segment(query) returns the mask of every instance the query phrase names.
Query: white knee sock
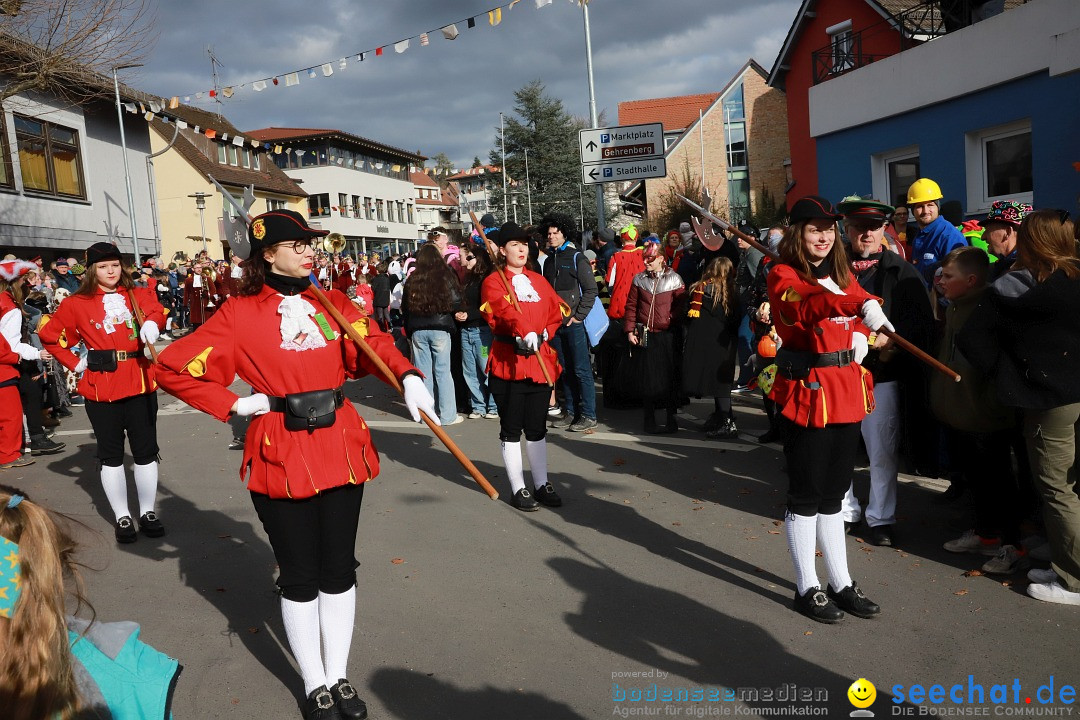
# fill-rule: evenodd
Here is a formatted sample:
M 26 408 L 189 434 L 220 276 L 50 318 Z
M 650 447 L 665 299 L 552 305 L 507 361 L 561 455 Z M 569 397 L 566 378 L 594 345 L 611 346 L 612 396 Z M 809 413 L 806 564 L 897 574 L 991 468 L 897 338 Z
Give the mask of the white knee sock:
M 530 441 L 526 440 L 526 451 L 529 461 L 534 487 L 538 489 L 542 488 L 548 483 L 547 468 L 546 439 L 542 439 L 538 441 Z
M 155 510 L 156 494 L 158 482 L 158 464 L 156 460 L 144 465 L 134 464 L 134 477 L 139 504 L 139 510 L 140 516 L 144 514 Z
M 328 684 L 320 652 L 320 632 L 319 601 L 297 602 L 281 598 L 282 618 L 290 648 L 298 664 L 303 680 L 305 697 L 321 686 Z
M 354 628 L 356 597 L 356 586 L 343 593 L 335 594 L 319 593 L 318 599 L 319 615 L 325 671 L 328 686 L 333 684 L 347 677 L 347 665 Z
M 820 585 L 816 572 L 815 558 L 816 552 L 815 532 L 817 525 L 817 516 L 807 516 L 799 515 L 788 512 L 786 516 L 785 529 L 795 571 L 797 591 L 800 595 L 804 595 L 810 588 Z
M 102 485 L 107 498 L 116 520 L 130 515 L 128 507 L 126 476 L 123 465 L 115 467 L 111 466 L 102 466 L 100 472 Z
M 852 584 L 848 569 L 845 532 L 842 512 L 828 515 L 820 513 L 817 517 L 817 532 L 818 542 L 822 550 L 829 577 L 829 583 L 833 589 L 838 591 Z
M 515 442 L 501 441 L 501 450 L 504 464 L 511 487 L 512 494 L 516 494 L 517 492 L 525 487 L 522 460 L 520 446 L 520 442 Z

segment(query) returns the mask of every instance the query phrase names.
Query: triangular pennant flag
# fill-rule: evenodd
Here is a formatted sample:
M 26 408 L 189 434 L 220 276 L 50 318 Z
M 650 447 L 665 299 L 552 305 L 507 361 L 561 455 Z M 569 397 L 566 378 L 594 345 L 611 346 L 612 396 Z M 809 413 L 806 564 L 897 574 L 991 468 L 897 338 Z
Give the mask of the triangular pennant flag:
M 308 77 L 311 78 L 316 78 L 317 76 L 316 70 L 313 68 L 309 68 L 307 72 L 308 72 Z
M 263 80 L 258 80 L 260 81 L 255 81 L 252 85 L 252 89 L 256 92 L 260 92 L 267 87 L 267 83 Z
M 475 22 L 475 18 L 469 18 L 467 21 L 467 28 L 470 29 L 474 28 L 476 23 Z
M 214 98 L 218 95 L 216 89 L 213 89 L 208 92 L 209 97 Z
M 293 72 L 285 75 L 286 86 L 293 86 L 298 85 L 300 81 L 298 72 Z
M 344 160 L 344 158 L 337 158 L 336 162 L 339 166 L 343 164 Z
M 383 47 L 378 47 L 375 52 L 376 56 L 381 56 L 383 53 Z
M 150 112 L 155 113 L 155 114 L 161 111 L 161 105 L 153 101 L 149 103 Z
M 229 133 L 226 132 L 221 134 L 220 139 L 223 141 L 228 141 L 230 136 Z
M 409 39 L 406 39 L 394 44 L 394 48 L 395 52 L 399 54 L 405 52 L 409 47 Z
M 184 98 L 184 102 L 188 104 L 191 100 L 191 96 L 185 96 Z
M 242 147 L 245 142 L 245 138 L 238 136 L 234 136 L 232 141 L 234 145 Z
M 362 62 L 364 61 L 366 53 L 361 53 L 357 55 L 357 61 Z
M 153 120 L 155 116 L 156 115 L 152 112 L 147 111 L 149 112 L 145 113 L 144 118 L 148 122 Z
M 445 39 L 449 40 L 453 40 L 457 38 L 459 34 L 456 24 L 450 24 L 450 25 L 443 27 L 441 31 Z
M 274 77 L 272 80 L 272 84 L 276 86 L 277 85 L 279 85 L 279 79 L 278 77 Z
M 419 35 L 420 41 L 420 46 L 427 46 L 429 43 L 429 38 L 426 32 Z
M 552 1 L 553 0 L 535 0 L 536 4 L 536 8 L 538 9 L 546 5 L 550 5 Z
M 212 139 L 216 137 L 216 131 L 212 129 L 206 129 L 205 132 L 206 137 L 210 138 Z
M 274 148 L 274 153 L 277 154 L 281 154 L 283 149 L 281 145 L 275 145 Z
M 222 94 L 227 98 L 231 98 L 234 93 L 234 87 L 227 87 L 222 90 Z
M 195 94 L 196 99 L 202 99 L 204 95 L 204 93 L 203 92 L 199 92 Z
M 321 66 L 322 74 L 327 77 L 333 75 L 333 68 L 331 63 L 326 63 Z M 311 76 L 314 77 L 314 74 L 313 70 Z
M 294 153 L 298 156 L 296 157 L 301 157 L 305 154 L 306 154 L 307 150 L 301 149 L 297 149 Z
M 177 120 L 176 123 L 177 127 L 181 129 L 185 129 L 188 127 L 188 123 L 186 121 L 182 120 Z
M 194 124 L 193 128 L 193 132 L 196 134 L 200 134 L 201 130 L 200 126 Z
M 400 172 L 401 168 L 401 166 L 397 164 L 393 165 L 392 170 L 394 172 Z
M 179 97 L 174 95 L 170 100 L 168 105 L 169 109 L 176 109 L 179 105 Z
M 132 113 L 138 112 L 135 103 L 125 103 L 124 108 L 127 112 Z
M 339 69 L 342 70 L 346 69 L 347 65 L 347 58 L 342 57 L 339 61 Z
M 497 25 L 501 22 L 502 16 L 502 11 L 500 7 L 488 12 L 489 25 L 493 26 Z
M 144 114 L 147 110 L 145 105 L 141 102 L 140 101 L 138 105 L 140 114 Z

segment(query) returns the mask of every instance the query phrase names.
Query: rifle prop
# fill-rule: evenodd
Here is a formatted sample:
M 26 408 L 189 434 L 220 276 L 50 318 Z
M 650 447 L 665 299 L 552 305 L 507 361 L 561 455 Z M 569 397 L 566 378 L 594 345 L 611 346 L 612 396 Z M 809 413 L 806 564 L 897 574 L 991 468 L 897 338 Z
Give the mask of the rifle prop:
M 886 336 L 900 347 L 928 366 L 950 378 L 955 382 L 960 382 L 961 376 L 954 371 L 901 336 L 894 331 L 883 327 L 876 332 Z M 778 254 L 763 245 L 755 238 L 739 230 L 730 223 L 718 217 L 699 205 L 681 195 L 677 195 L 682 202 L 722 229 L 743 240 L 753 247 L 774 260 L 779 259 Z

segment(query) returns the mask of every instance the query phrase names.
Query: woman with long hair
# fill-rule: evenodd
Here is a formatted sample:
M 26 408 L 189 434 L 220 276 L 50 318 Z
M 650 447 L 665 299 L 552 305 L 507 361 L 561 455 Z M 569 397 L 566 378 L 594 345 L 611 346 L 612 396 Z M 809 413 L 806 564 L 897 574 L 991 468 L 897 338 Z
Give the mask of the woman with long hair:
M 460 288 L 453 270 L 448 266 L 434 240 L 422 246 L 417 253 L 413 271 L 405 282 L 401 307 L 406 335 L 409 339 L 413 361 L 422 374 L 428 390 L 436 399 L 441 423 L 445 426 L 463 422 L 464 418 L 457 414 L 456 391 L 451 371 L 452 341 L 451 335 L 456 331 L 453 315 L 460 301 Z
M 251 255 L 244 262 L 240 290 L 199 329 L 171 344 L 159 355 L 159 380 L 166 391 L 224 422 L 234 415 L 254 416 L 246 434 L 240 471 L 277 560 L 282 615 L 288 643 L 300 669 L 304 688 L 301 711 L 308 720 L 366 717 L 366 707 L 347 678 L 347 664 L 353 635 L 356 603 L 356 537 L 365 484 L 379 473 L 379 458 L 367 426 L 343 392 L 344 379 L 381 373 L 323 308 L 309 283 L 315 257 L 312 242 L 328 232 L 312 229 L 298 212 L 278 209 L 255 217 L 248 227 Z M 416 422 L 421 409 L 434 419 L 433 401 L 414 368 L 394 347 L 393 341 L 338 290 L 329 290 L 326 296 L 403 384 L 405 404 Z M 237 375 L 255 391 L 240 398 L 229 387 Z
M 733 439 L 738 437 L 738 430 L 734 420 L 731 399 L 735 370 L 739 324 L 742 314 L 739 310 L 738 294 L 735 288 L 733 264 L 727 257 L 719 256 L 710 261 L 698 282 L 691 286 L 683 363 L 683 392 L 691 396 L 702 397 L 713 396 L 715 426 L 706 430 L 706 437 L 714 439 Z
M 789 483 L 785 526 L 796 577 L 795 611 L 823 624 L 841 622 L 845 611 L 859 617 L 873 617 L 881 608 L 869 600 L 849 575 L 841 504 L 853 474 L 862 418 L 873 409 L 872 377 L 860 364 L 868 349 L 868 335 L 884 327 L 892 329 L 878 302 L 855 281 L 843 245 L 837 241 L 836 223 L 841 217 L 827 200 L 813 195 L 797 200 L 791 211 L 791 224 L 779 243 L 779 260 L 767 277 L 772 322 L 782 342 L 776 356 L 777 375 L 767 395 L 779 405 Z M 819 544 L 829 573 L 829 585 L 823 593 L 816 574 L 815 554 Z
M 93 619 L 93 609 L 88 603 L 75 554 L 77 546 L 67 526 L 75 522 L 36 503 L 14 488 L 0 484 L 0 592 L 0 704 L 5 720 L 74 720 L 78 718 L 169 718 L 174 687 L 181 669 L 177 662 L 138 641 L 138 627 L 130 623 L 102 623 L 65 614 L 67 596 L 73 597 L 76 614 L 85 607 Z
M 676 433 L 678 426 L 675 418 L 680 390 L 677 386 L 676 347 L 673 329 L 686 315 L 686 288 L 679 274 L 667 267 L 663 250 L 659 243 L 647 242 L 642 251 L 645 270 L 634 277 L 629 292 L 623 319 L 623 327 L 631 347 L 630 367 L 644 407 L 644 432 L 652 434 Z M 656 425 L 655 412 L 657 405 L 664 406 L 667 420 L 663 426 Z
M 474 419 L 483 417 L 491 419 L 498 418 L 497 405 L 488 385 L 487 361 L 492 341 L 491 329 L 480 310 L 482 284 L 492 270 L 492 260 L 488 253 L 470 242 L 461 255 L 461 260 L 466 272 L 461 302 L 454 316 L 460 330 L 462 346 L 462 365 L 463 375 L 469 392 L 471 407 L 469 418 Z
M 68 369 L 82 374 L 77 390 L 85 399 L 86 411 L 95 433 L 102 486 L 114 516 L 116 540 L 121 543 L 134 542 L 138 536 L 129 510 L 127 481 L 123 465 L 125 434 L 134 460 L 134 478 L 139 503 L 138 528 L 148 537 L 161 537 L 165 533 L 155 509 L 159 470 L 156 426 L 157 406 L 155 371 L 143 350 L 157 340 L 160 327 L 164 325 L 164 311 L 153 290 L 136 287 L 123 266 L 118 248 L 111 244 L 99 241 L 86 250 L 86 271 L 78 290 L 60 303 L 55 313 L 40 328 L 39 335 L 44 346 Z M 81 359 L 70 350 L 83 341 L 88 353 Z M 139 324 L 135 304 L 142 310 L 143 322 Z
M 493 341 L 488 363 L 489 384 L 498 408 L 502 457 L 513 495 L 511 503 L 518 509 L 527 512 L 539 510 L 540 504 L 550 507 L 562 506 L 562 500 L 547 477 L 546 422 L 548 400 L 550 395 L 543 368 L 545 366 L 552 382 L 557 380 L 560 370 L 556 352 L 548 343 L 570 311 L 542 275 L 527 268 L 530 258 L 530 234 L 511 221 L 504 224 L 495 239 L 504 265 L 487 276 L 481 287 L 482 310 L 492 330 Z M 524 431 L 534 489 L 526 488 L 519 440 Z M 517 301 L 515 306 L 506 290 L 508 285 Z M 507 283 L 498 278 L 500 272 Z
M 1037 599 L 1052 603 L 1080 605 L 1080 499 L 1077 495 L 1076 460 L 1077 439 L 1080 435 L 1080 387 L 1075 360 L 1080 354 L 1080 259 L 1065 216 L 1059 211 L 1043 209 L 1030 213 L 1021 223 L 1017 239 L 1017 260 L 1009 272 L 996 280 L 957 341 L 964 356 L 994 379 L 999 398 L 1007 406 L 1021 408 L 1023 429 L 1035 482 L 1043 503 L 1043 517 L 1052 560 L 1051 569 L 1031 569 L 1027 594 Z

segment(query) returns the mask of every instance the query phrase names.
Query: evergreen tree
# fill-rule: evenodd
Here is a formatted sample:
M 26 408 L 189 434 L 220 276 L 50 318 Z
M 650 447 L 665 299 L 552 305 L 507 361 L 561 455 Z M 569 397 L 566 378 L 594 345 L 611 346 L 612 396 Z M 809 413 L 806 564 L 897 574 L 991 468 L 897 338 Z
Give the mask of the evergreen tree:
M 439 152 L 431 159 L 435 164 L 435 176 L 442 178 L 453 174 L 453 164 L 447 155 L 443 152 Z
M 534 80 L 515 92 L 514 116 L 508 115 L 504 119 L 505 132 L 506 171 L 509 185 L 508 219 L 514 219 L 513 205 L 516 198 L 518 223 L 524 225 L 529 221 L 529 196 L 531 191 L 532 219 L 538 222 L 546 213 L 555 212 L 571 216 L 580 227 L 591 228 L 596 224 L 595 192 L 591 186 L 582 189 L 580 156 L 578 146 L 578 131 L 586 126 L 582 120 L 572 117 L 565 109 L 561 100 L 544 94 L 545 87 L 540 80 Z M 489 194 L 493 214 L 501 220 L 503 205 L 503 179 L 500 171 L 489 175 Z M 489 155 L 491 165 L 503 166 L 502 139 L 497 129 L 494 146 Z M 526 178 L 525 154 L 528 149 L 528 178 Z M 586 216 L 582 220 L 582 207 Z

